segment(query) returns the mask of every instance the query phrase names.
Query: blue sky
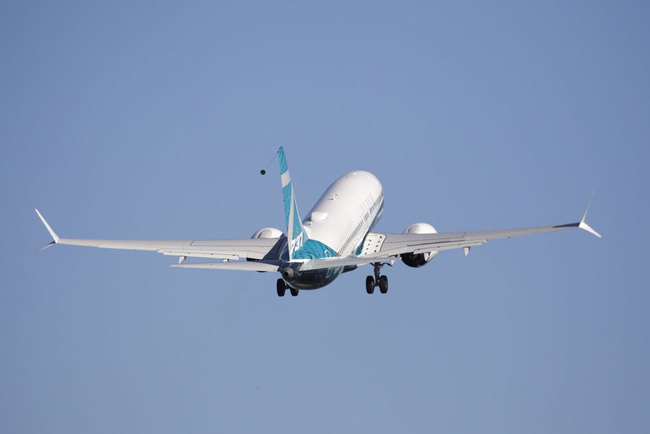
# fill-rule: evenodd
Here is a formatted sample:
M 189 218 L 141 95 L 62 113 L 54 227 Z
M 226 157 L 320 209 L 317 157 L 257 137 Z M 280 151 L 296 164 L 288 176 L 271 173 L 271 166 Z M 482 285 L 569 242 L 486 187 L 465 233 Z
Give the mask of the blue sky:
M 0 122 L 3 248 L 0 254 L 0 432 L 130 432 L 642 432 L 650 430 L 650 328 L 647 268 L 650 113 L 650 8 L 646 2 L 358 2 L 5 2 L 0 5 Z M 577 221 L 592 190 L 597 191 L 588 222 L 605 236 L 599 240 L 579 230 L 493 242 L 470 252 L 443 252 L 425 268 L 413 270 L 400 263 L 386 271 L 392 284 L 386 296 L 365 294 L 366 268 L 345 275 L 324 289 L 281 299 L 275 295 L 275 274 L 168 269 L 174 259 L 150 253 L 116 252 L 59 246 L 34 256 L 33 252 L 51 240 L 32 209 L 38 207 L 62 236 L 147 239 L 246 238 L 263 226 L 284 227 L 277 160 L 260 176 L 279 145 L 284 144 L 303 216 L 333 179 L 354 168 L 372 171 L 384 183 L 386 210 L 377 230 L 397 233 L 416 221 L 428 221 L 440 231 L 493 229 Z

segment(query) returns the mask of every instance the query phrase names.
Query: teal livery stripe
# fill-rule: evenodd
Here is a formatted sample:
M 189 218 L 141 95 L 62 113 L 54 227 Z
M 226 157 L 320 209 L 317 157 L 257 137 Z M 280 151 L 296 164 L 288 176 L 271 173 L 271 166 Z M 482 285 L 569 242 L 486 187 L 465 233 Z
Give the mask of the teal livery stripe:
M 280 147 L 278 151 L 279 156 L 284 205 L 285 217 L 287 228 L 289 259 L 317 259 L 338 256 L 337 252 L 328 246 L 316 240 L 309 239 L 303 228 L 297 205 L 286 158 L 283 147 Z
M 337 252 L 323 243 L 312 239 L 308 239 L 303 243 L 302 247 L 297 250 L 293 253 L 293 259 L 320 259 L 330 257 L 334 257 L 338 256 Z
M 289 258 L 292 259 L 295 253 L 299 251 L 308 240 L 302 226 L 302 222 L 297 205 L 286 158 L 283 147 L 278 148 L 280 166 L 285 218 L 287 229 L 287 237 L 289 241 Z
M 288 167 L 283 147 L 281 146 L 278 150 L 280 166 L 281 174 L 283 174 L 288 171 Z

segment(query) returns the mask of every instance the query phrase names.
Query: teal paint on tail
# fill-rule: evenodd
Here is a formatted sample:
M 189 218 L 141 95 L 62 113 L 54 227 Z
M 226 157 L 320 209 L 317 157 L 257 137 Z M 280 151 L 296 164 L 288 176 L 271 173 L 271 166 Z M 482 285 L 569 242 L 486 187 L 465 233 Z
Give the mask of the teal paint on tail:
M 278 151 L 282 184 L 285 218 L 287 230 L 287 235 L 289 243 L 289 259 L 293 259 L 294 255 L 302 246 L 306 240 L 307 236 L 303 228 L 302 223 L 296 201 L 286 158 L 283 147 L 280 147 Z
M 303 227 L 295 197 L 290 174 L 286 158 L 283 147 L 279 147 L 278 151 L 282 184 L 284 208 L 287 231 L 287 236 L 289 244 L 289 260 L 298 259 L 321 258 L 333 256 L 338 256 L 335 251 L 319 241 L 309 239 Z

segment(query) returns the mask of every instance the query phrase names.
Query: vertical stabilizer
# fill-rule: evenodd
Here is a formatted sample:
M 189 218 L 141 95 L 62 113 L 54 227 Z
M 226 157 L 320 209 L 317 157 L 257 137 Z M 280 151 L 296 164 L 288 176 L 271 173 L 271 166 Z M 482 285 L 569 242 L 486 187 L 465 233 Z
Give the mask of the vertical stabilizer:
M 280 147 L 278 151 L 280 166 L 285 217 L 287 229 L 287 236 L 289 243 L 289 259 L 292 260 L 295 254 L 303 245 L 307 240 L 307 235 L 304 230 L 296 202 L 290 174 L 287 163 L 283 147 Z

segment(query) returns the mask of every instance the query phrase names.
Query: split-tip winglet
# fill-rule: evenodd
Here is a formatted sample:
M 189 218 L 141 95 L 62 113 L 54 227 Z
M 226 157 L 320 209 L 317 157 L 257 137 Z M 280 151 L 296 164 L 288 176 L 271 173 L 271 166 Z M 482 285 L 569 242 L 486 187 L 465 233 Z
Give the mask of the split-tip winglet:
M 52 237 L 54 241 L 55 244 L 59 241 L 60 237 L 56 234 L 48 223 L 38 210 L 39 209 L 35 209 L 35 211 L 48 231 Z
M 602 235 L 600 234 L 587 224 L 585 220 L 589 209 L 591 205 L 595 192 L 596 191 L 592 192 L 592 193 L 581 220 L 579 224 L 578 225 L 579 228 L 584 230 L 598 237 L 598 238 L 602 238 Z

